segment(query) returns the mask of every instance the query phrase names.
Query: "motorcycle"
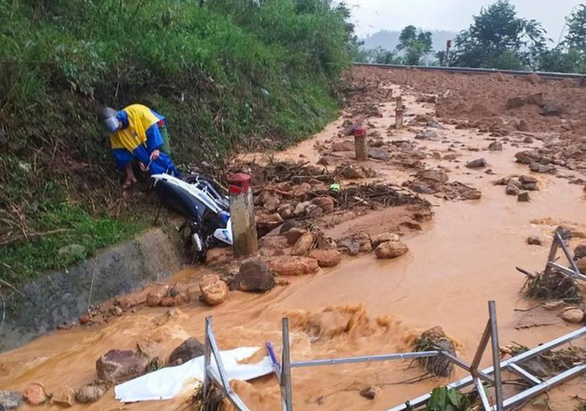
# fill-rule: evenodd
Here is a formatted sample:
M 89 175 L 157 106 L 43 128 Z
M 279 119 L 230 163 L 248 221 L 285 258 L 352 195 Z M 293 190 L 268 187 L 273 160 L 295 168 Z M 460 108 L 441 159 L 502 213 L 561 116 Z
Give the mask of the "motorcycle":
M 203 264 L 206 260 L 206 254 L 209 249 L 221 244 L 232 245 L 233 241 L 231 226 L 231 219 L 229 211 L 229 201 L 225 191 L 212 178 L 199 174 L 192 174 L 181 179 L 165 174 L 156 174 L 151 176 L 154 181 L 154 190 L 165 205 L 186 218 L 185 222 L 180 228 L 181 235 L 191 244 L 198 260 Z

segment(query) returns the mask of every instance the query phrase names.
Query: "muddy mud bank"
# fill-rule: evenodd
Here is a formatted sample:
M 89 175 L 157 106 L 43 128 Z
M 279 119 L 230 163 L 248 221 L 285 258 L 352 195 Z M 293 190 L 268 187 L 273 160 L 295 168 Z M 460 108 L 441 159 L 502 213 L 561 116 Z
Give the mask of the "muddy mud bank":
M 90 306 L 139 289 L 148 283 L 166 278 L 181 267 L 180 251 L 174 240 L 161 230 L 156 229 L 143 234 L 131 241 L 103 251 L 96 256 L 69 269 L 51 273 L 3 296 L 4 302 L 4 321 L 0 339 L 0 352 L 15 348 L 43 334 L 59 328 L 77 319 L 86 312 Z

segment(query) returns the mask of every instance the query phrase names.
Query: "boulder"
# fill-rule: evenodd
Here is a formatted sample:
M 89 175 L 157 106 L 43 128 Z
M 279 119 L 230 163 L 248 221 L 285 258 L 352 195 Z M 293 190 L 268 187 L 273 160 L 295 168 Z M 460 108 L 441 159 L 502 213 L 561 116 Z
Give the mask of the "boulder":
M 22 395 L 25 402 L 31 405 L 35 406 L 43 404 L 47 401 L 47 394 L 43 385 L 39 383 L 29 383 L 22 392 Z
M 574 260 L 579 260 L 585 257 L 586 257 L 586 245 L 582 244 L 579 244 L 574 250 Z
M 291 251 L 291 256 L 303 256 L 307 255 L 313 246 L 314 242 L 315 242 L 315 238 L 314 234 L 310 232 L 306 232 L 300 237 L 294 245 Z
M 170 289 L 169 285 L 159 285 L 147 295 L 146 301 L 147 305 L 151 307 L 158 306 L 161 304 L 163 298 L 167 297 Z
M 191 337 L 186 340 L 183 343 L 173 350 L 169 357 L 168 362 L 169 366 L 174 366 L 183 364 L 193 359 L 204 355 L 205 351 L 205 345 L 203 344 L 197 339 L 193 337 Z
M 100 357 L 96 362 L 96 369 L 98 377 L 101 381 L 112 382 L 117 384 L 140 376 L 146 373 L 150 361 L 149 358 L 136 351 L 126 350 L 111 350 Z
M 494 141 L 496 142 L 492 142 L 488 147 L 489 151 L 501 151 L 503 150 L 503 146 L 502 143 L 498 142 Z
M 316 259 L 307 257 L 278 257 L 268 261 L 269 268 L 281 276 L 298 276 L 308 274 L 313 274 L 319 271 L 319 266 Z
M 488 166 L 488 164 L 484 158 L 480 158 L 467 163 L 466 166 L 468 168 L 484 168 Z
M 64 386 L 52 392 L 51 397 L 51 402 L 60 406 L 65 407 L 72 407 L 75 403 L 75 397 L 76 393 L 70 386 Z
M 360 251 L 360 244 L 350 239 L 345 239 L 343 240 L 337 241 L 337 245 L 340 250 L 351 256 L 357 256 Z
M 390 158 L 390 154 L 386 149 L 380 148 L 370 148 L 368 151 L 368 157 L 372 158 L 376 160 L 384 161 L 388 161 Z
M 530 245 L 542 245 L 542 242 L 540 238 L 536 236 L 531 236 L 527 238 L 527 243 Z
M 239 271 L 230 283 L 230 288 L 236 290 L 254 292 L 259 291 L 264 292 L 270 290 L 275 287 L 275 278 L 270 272 L 266 262 L 259 260 L 255 260 L 251 261 L 248 261 L 241 265 Z
M 541 107 L 543 105 L 544 101 L 543 97 L 543 93 L 539 92 L 528 96 L 527 99 L 527 104 Z
M 545 116 L 559 116 L 564 113 L 563 107 L 559 104 L 555 102 L 551 101 L 548 101 L 543 104 L 541 111 L 541 114 Z
M 561 318 L 565 321 L 572 324 L 582 324 L 584 321 L 585 315 L 584 311 L 578 308 L 569 308 L 561 314 Z
M 310 202 L 315 205 L 319 206 L 323 211 L 324 212 L 328 212 L 332 211 L 335 207 L 335 200 L 331 197 L 327 196 L 324 196 L 315 198 Z
M 8 410 L 13 410 L 19 408 L 23 403 L 23 398 L 21 394 L 17 392 L 9 391 L 0 391 L 0 405 L 4 406 Z
M 400 241 L 400 237 L 398 234 L 392 233 L 383 233 L 371 238 L 372 246 L 374 248 L 378 247 L 380 244 L 391 241 Z
M 435 183 L 443 184 L 448 182 L 449 178 L 446 172 L 442 170 L 436 169 L 427 169 L 429 170 L 424 170 L 418 173 L 417 173 L 416 177 L 418 180 Z
M 394 241 L 392 242 L 386 242 L 381 244 L 376 248 L 375 252 L 378 259 L 393 259 L 402 256 L 408 252 L 408 246 L 400 241 Z
M 318 263 L 319 267 L 325 268 L 328 267 L 334 267 L 338 265 L 342 261 L 342 256 L 340 252 L 336 250 L 323 250 L 315 249 L 310 253 L 309 257 L 314 258 Z
M 79 403 L 84 404 L 88 404 L 93 403 L 97 401 L 102 397 L 103 397 L 108 390 L 108 386 L 104 384 L 90 384 L 82 387 L 78 389 L 75 396 L 75 400 Z
M 512 97 L 507 100 L 506 107 L 508 109 L 512 109 L 519 108 L 527 104 L 527 100 L 525 97 L 519 96 L 515 96 L 517 97 Z
M 538 182 L 538 179 L 532 176 L 523 175 L 519 177 L 519 181 L 523 184 L 527 184 L 534 183 L 534 184 Z
M 220 279 L 219 275 L 212 274 L 208 274 L 201 278 L 199 282 L 199 287 L 204 301 L 208 304 L 212 306 L 218 305 L 222 303 L 227 299 L 228 295 L 228 287 L 226 283 Z
M 509 195 L 514 196 L 518 196 L 520 191 L 518 187 L 517 187 L 513 184 L 508 184 L 506 188 L 506 194 Z
M 523 192 L 518 195 L 518 201 L 521 202 L 528 202 L 530 201 L 530 197 L 528 192 Z
M 354 235 L 352 239 L 358 243 L 359 245 L 359 251 L 362 252 L 368 252 L 372 250 L 372 245 L 369 234 L 368 233 L 364 231 L 360 231 Z

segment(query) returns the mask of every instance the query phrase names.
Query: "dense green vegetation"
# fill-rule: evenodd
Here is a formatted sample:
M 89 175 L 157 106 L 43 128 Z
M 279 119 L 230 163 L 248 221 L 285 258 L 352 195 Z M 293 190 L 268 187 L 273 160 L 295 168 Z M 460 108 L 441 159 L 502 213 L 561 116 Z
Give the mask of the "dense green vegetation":
M 347 7 L 325 0 L 149 0 L 0 0 L 0 235 L 0 280 L 17 283 L 44 270 L 61 267 L 90 254 L 96 249 L 132 235 L 146 224 L 150 216 L 142 211 L 144 197 L 121 192 L 105 136 L 100 135 L 96 120 L 97 109 L 103 104 L 119 107 L 136 102 L 150 105 L 168 117 L 174 156 L 178 164 L 191 164 L 203 160 L 218 164 L 238 147 L 284 146 L 314 133 L 336 115 L 341 74 L 350 63 L 355 41 Z M 74 258 L 60 258 L 57 250 L 68 244 L 82 244 L 86 251 Z
M 586 73 L 586 5 L 582 4 L 573 10 L 567 18 L 565 37 L 558 44 L 547 38 L 547 33 L 538 21 L 519 18 L 516 9 L 508 0 L 499 0 L 489 6 L 482 9 L 478 15 L 473 17 L 473 24 L 467 29 L 462 31 L 454 40 L 454 48 L 449 60 L 451 66 L 465 67 L 567 72 Z M 358 60 L 386 64 L 412 64 L 447 65 L 446 52 L 442 49 L 432 56 L 430 47 L 425 46 L 432 43 L 426 39 L 426 33 L 420 32 L 416 36 L 415 27 L 407 26 L 402 33 L 410 34 L 412 47 L 404 47 L 405 53 L 399 46 L 397 51 L 379 50 L 362 50 L 358 55 Z

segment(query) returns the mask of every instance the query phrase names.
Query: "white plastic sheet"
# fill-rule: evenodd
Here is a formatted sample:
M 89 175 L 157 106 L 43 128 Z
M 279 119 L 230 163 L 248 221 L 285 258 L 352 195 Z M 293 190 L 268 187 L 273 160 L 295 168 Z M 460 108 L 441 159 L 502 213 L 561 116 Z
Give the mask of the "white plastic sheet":
M 132 402 L 162 400 L 169 400 L 183 392 L 194 390 L 204 380 L 204 356 L 193 359 L 179 366 L 164 368 L 119 385 L 115 386 L 115 398 L 123 402 Z M 261 348 L 242 347 L 228 351 L 221 351 L 220 355 L 227 374 L 230 381 L 235 380 L 248 381 L 269 374 L 273 371 L 270 359 L 266 357 L 257 364 L 239 364 L 239 362 L 249 358 Z M 217 372 L 217 366 L 212 355 L 211 364 Z

